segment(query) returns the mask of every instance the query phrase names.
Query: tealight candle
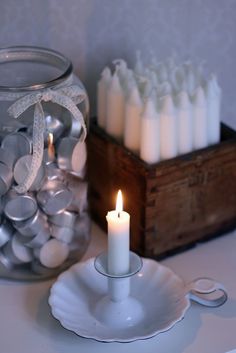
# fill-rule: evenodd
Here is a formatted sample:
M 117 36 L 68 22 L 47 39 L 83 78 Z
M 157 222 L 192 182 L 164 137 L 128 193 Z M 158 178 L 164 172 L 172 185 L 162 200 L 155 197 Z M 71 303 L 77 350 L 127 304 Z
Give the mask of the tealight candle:
M 45 215 L 39 210 L 37 210 L 35 214 L 30 218 L 24 221 L 13 222 L 14 227 L 18 230 L 18 232 L 25 236 L 31 237 L 34 236 L 40 232 L 45 226 L 46 221 L 45 220 Z
M 114 275 L 123 275 L 129 272 L 130 267 L 129 258 L 129 234 L 130 220 L 130 216 L 127 212 L 123 211 L 123 204 L 121 191 L 119 191 L 117 197 L 116 208 L 117 209 L 109 212 L 106 217 L 108 224 L 108 270 L 109 274 Z
M 63 227 L 73 228 L 77 217 L 77 213 L 75 212 L 64 211 L 60 213 L 49 217 L 49 221 L 53 224 L 58 226 Z
M 56 239 L 52 239 L 47 242 L 40 248 L 39 255 L 39 259 L 42 265 L 49 268 L 55 268 L 63 264 L 63 263 L 67 258 L 69 254 L 69 248 L 67 244 Z
M 78 182 L 78 178 L 71 176 L 70 177 L 66 179 L 68 180 L 69 178 L 68 187 L 73 193 L 73 199 L 71 203 L 68 208 L 69 211 L 75 211 L 81 213 L 87 210 L 88 208 L 88 200 L 87 196 L 88 192 L 88 183 L 82 181 Z M 75 179 L 73 181 L 72 177 L 73 178 Z
M 51 133 L 49 133 L 48 136 L 48 147 L 44 150 L 44 154 L 43 159 L 46 165 L 48 165 L 54 162 L 55 160 L 55 149 L 53 143 L 54 135 Z
M 70 243 L 72 240 L 74 236 L 74 231 L 73 229 L 68 227 L 64 227 L 53 225 L 51 227 L 51 231 L 52 237 L 56 238 L 56 239 L 61 241 L 65 243 Z
M 10 239 L 14 231 L 13 227 L 6 221 L 4 221 L 0 226 L 0 247 L 1 247 L 7 243 Z
M 49 189 L 44 190 L 40 190 L 37 195 L 37 200 L 40 206 L 46 214 L 51 216 L 54 215 L 58 214 L 62 212 L 68 207 L 71 202 L 73 198 L 73 194 L 72 193 L 65 185 L 60 182 L 55 182 L 54 187 Z
M 12 171 L 13 167 L 13 166 L 16 160 L 16 156 L 10 151 L 3 148 L 0 148 L 0 162 L 5 165 L 8 166 Z
M 12 238 L 3 249 L 3 252 L 10 260 L 12 262 L 15 264 L 19 264 L 24 263 L 31 262 L 33 258 L 33 255 L 31 249 L 23 245 L 17 238 L 17 233 L 15 233 Z
M 4 210 L 5 214 L 10 220 L 18 222 L 18 221 L 22 221 L 26 220 L 30 218 L 36 213 L 37 209 L 38 209 L 36 200 L 31 196 L 29 195 L 14 195 L 14 192 L 13 195 L 8 195 L 6 201 Z
M 13 178 L 13 174 L 12 171 L 7 165 L 0 163 L 0 195 L 3 195 L 9 190 L 12 183 Z
M 75 234 L 74 238 L 79 241 L 80 244 L 87 243 L 84 241 L 86 238 L 88 233 L 89 234 L 90 234 L 91 226 L 91 220 L 88 214 L 89 213 L 83 212 L 80 216 L 76 218 L 75 225 L 74 223 Z
M 58 154 L 57 158 L 57 162 L 60 169 L 73 171 L 76 173 L 80 173 L 84 167 L 86 162 L 87 154 L 86 146 L 84 142 L 82 142 L 75 138 L 71 137 L 66 137 L 62 139 L 61 139 L 58 147 L 57 154 Z
M 31 154 L 32 152 L 32 140 L 29 135 L 23 132 L 17 132 L 10 134 L 6 135 L 6 136 L 2 141 L 1 147 L 5 149 L 10 151 L 15 155 L 17 159 L 27 154 Z
M 37 235 L 31 240 L 26 243 L 27 247 L 36 248 L 43 246 L 49 239 L 50 237 L 50 232 L 48 227 L 46 225 L 42 230 L 41 229 Z
M 1 265 L 7 269 L 8 270 L 12 270 L 14 268 L 14 264 L 1 250 L 0 255 L 0 265 Z
M 22 243 L 26 245 L 26 246 L 34 249 L 35 248 L 39 248 L 42 246 L 49 240 L 50 236 L 50 232 L 49 227 L 46 226 L 40 230 L 36 235 L 31 238 L 29 238 L 29 236 L 22 235 L 21 233 L 17 233 L 17 239 Z
M 15 180 L 17 184 L 20 184 L 24 182 L 29 172 L 31 166 L 32 160 L 32 155 L 25 155 L 18 159 L 16 163 L 15 163 L 13 175 Z M 29 190 L 32 191 L 38 190 L 41 188 L 42 184 L 45 174 L 45 169 L 43 164 L 41 164 L 39 168 L 35 178 Z

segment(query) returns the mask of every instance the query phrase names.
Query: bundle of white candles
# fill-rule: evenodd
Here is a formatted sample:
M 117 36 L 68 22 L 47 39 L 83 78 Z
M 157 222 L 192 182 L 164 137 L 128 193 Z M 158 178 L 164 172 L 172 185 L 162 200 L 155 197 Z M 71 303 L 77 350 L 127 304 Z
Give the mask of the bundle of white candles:
M 123 142 L 126 147 L 138 155 L 149 164 L 154 163 L 218 143 L 220 139 L 220 119 L 221 91 L 215 75 L 211 74 L 208 78 L 204 77 L 202 65 L 194 65 L 191 61 L 177 64 L 175 59 L 171 57 L 164 62 L 159 63 L 153 58 L 149 66 L 144 66 L 138 52 L 136 64 L 133 70 L 129 68 L 124 60 L 120 59 L 113 61 L 115 68 L 113 74 L 109 66 L 103 69 L 97 88 L 97 109 L 98 123 L 107 133 Z

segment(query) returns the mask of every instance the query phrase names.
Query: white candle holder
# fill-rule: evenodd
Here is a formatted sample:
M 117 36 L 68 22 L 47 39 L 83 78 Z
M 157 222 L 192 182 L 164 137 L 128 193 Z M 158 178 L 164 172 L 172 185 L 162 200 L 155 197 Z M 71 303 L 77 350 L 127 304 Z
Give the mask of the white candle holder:
M 210 307 L 217 307 L 223 304 L 227 299 L 227 293 L 222 284 L 208 278 L 199 278 L 187 284 L 167 267 L 153 260 L 145 258 L 140 259 L 136 254 L 130 252 L 130 272 L 123 276 L 111 276 L 107 270 L 107 254 L 105 253 L 95 259 L 91 258 L 84 262 L 75 264 L 61 275 L 54 284 L 51 289 L 49 300 L 53 316 L 60 321 L 63 327 L 83 337 L 90 338 L 103 342 L 129 342 L 141 339 L 146 339 L 169 330 L 178 322 L 182 320 L 190 307 L 191 301 Z M 35 263 L 37 271 L 50 270 Z
M 142 261 L 140 257 L 134 253 L 130 251 L 130 271 L 123 275 L 110 275 L 107 269 L 107 253 L 103 253 L 95 258 L 94 265 L 97 272 L 107 277 L 107 294 L 104 296 L 96 303 L 94 315 L 100 322 L 108 326 L 111 326 L 115 328 L 123 328 L 133 326 L 142 321 L 144 314 L 143 306 L 136 298 L 131 295 L 130 290 L 130 278 L 141 270 L 142 266 Z

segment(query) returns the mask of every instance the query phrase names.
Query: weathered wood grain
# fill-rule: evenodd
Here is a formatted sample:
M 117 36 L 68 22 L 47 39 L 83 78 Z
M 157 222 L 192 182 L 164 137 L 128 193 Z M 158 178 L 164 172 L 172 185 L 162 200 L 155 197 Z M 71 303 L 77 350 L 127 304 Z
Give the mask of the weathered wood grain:
M 94 219 L 106 231 L 106 222 L 105 217 L 108 210 L 114 209 L 116 193 L 118 189 L 122 189 L 124 197 L 124 208 L 131 214 L 131 246 L 133 250 L 144 256 L 159 258 L 194 244 L 198 242 L 226 232 L 236 227 L 236 132 L 222 124 L 222 138 L 219 144 L 166 161 L 152 165 L 148 165 L 118 142 L 109 136 L 92 121 L 88 141 L 88 172 L 90 184 L 90 190 L 89 195 L 91 212 Z

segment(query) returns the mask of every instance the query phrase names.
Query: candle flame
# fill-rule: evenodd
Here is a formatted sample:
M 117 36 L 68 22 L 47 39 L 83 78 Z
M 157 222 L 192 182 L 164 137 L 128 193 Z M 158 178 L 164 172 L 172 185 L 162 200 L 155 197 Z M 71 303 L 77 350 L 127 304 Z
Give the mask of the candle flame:
M 50 133 L 48 135 L 48 145 L 53 145 L 53 135 L 54 134 Z
M 48 135 L 48 154 L 49 160 L 54 160 L 55 154 L 55 149 L 53 143 L 53 135 L 54 134 L 50 133 Z
M 120 217 L 120 214 L 123 210 L 123 203 L 122 194 L 121 190 L 119 190 L 117 195 L 116 206 L 116 210 L 118 213 L 118 217 Z

